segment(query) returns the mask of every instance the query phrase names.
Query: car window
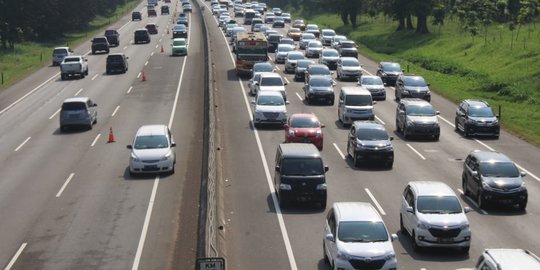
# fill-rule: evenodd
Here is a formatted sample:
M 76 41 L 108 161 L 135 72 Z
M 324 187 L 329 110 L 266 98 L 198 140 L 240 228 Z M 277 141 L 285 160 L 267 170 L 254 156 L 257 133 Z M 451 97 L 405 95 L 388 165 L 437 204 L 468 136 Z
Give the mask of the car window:
M 328 226 L 330 227 L 331 234 L 335 236 L 336 231 L 335 224 L 336 226 L 335 215 L 333 209 L 331 209 L 328 214 L 327 218 L 328 222 Z
M 321 48 L 323 47 L 321 43 L 317 42 L 310 42 L 308 45 L 308 47 L 313 48 Z
M 281 171 L 281 175 L 298 175 L 303 176 L 316 175 L 320 175 L 324 174 L 324 168 L 321 159 L 317 158 L 287 158 L 282 162 Z
M 424 87 L 428 85 L 426 83 L 425 80 L 421 77 L 404 77 L 404 84 L 408 86 Z
M 150 149 L 163 148 L 167 148 L 169 145 L 167 137 L 164 135 L 144 135 L 142 136 L 137 136 L 134 143 L 134 148 L 137 149 Z
M 317 66 L 310 68 L 309 73 L 313 75 L 330 75 L 330 72 L 328 68 L 324 66 Z
M 489 107 L 470 107 L 469 110 L 469 116 L 476 117 L 493 117 L 494 115 L 492 109 Z
M 388 241 L 388 234 L 384 225 L 382 222 L 364 221 L 349 221 L 347 222 L 340 222 L 338 230 L 338 239 L 344 242 L 379 242 Z
M 360 65 L 359 62 L 353 59 L 347 59 L 342 61 L 342 66 L 357 67 Z M 364 81 L 363 79 L 362 81 Z
M 287 52 L 292 51 L 295 49 L 291 46 L 278 46 L 278 47 L 277 51 L 280 52 Z
M 357 138 L 361 140 L 386 140 L 390 139 L 387 133 L 384 129 L 362 128 L 364 129 L 358 129 L 357 133 L 356 134 Z
M 435 112 L 431 106 L 419 106 L 411 105 L 407 107 L 407 115 L 412 116 L 434 116 L 435 114 Z
M 520 174 L 518 169 L 513 162 L 481 162 L 480 165 L 479 172 L 482 176 L 489 177 L 518 177 Z
M 68 58 L 64 58 L 64 62 L 79 62 L 79 58 L 77 57 L 66 57 Z
M 351 42 L 342 42 L 341 45 L 342 48 L 355 48 L 355 44 Z
M 380 77 L 362 77 L 361 82 L 362 85 L 382 85 L 383 83 Z
M 289 60 L 293 60 L 304 59 L 304 55 L 300 53 L 289 53 L 287 57 Z
M 322 54 L 323 56 L 328 57 L 339 57 L 339 53 L 337 51 L 331 50 L 326 50 L 328 51 L 323 51 Z
M 260 85 L 263 86 L 283 86 L 283 80 L 282 82 L 281 78 L 275 77 L 270 77 L 268 78 L 262 78 Z
M 294 117 L 296 118 L 292 118 L 290 122 L 290 127 L 297 128 L 316 128 L 320 127 L 320 124 L 318 120 L 314 118 L 310 117 Z
M 345 105 L 352 106 L 367 106 L 372 104 L 372 101 L 371 96 L 367 95 L 349 95 L 346 97 L 345 104 Z
M 253 72 L 273 72 L 273 66 L 270 64 L 265 64 L 257 65 L 258 64 L 254 65 Z
M 309 85 L 315 87 L 328 87 L 332 86 L 333 81 L 327 78 L 311 78 L 309 81 Z
M 298 61 L 297 63 L 297 67 L 302 68 L 306 68 L 310 65 L 314 63 L 315 62 L 309 61 Z
M 259 96 L 259 97 L 257 100 L 257 105 L 272 105 L 279 106 L 284 105 L 284 102 L 282 97 L 278 96 Z
M 419 196 L 417 199 L 417 208 L 418 212 L 426 214 L 444 214 L 461 213 L 462 209 L 456 196 Z
M 399 65 L 395 64 L 383 64 L 382 67 L 383 70 L 389 72 L 387 71 L 394 72 L 401 72 L 401 67 Z
M 186 45 L 186 44 L 185 40 L 174 40 L 173 43 L 174 46 L 182 46 Z
M 86 106 L 84 102 L 67 102 L 62 104 L 62 110 L 67 111 L 73 111 L 82 110 L 86 110 Z

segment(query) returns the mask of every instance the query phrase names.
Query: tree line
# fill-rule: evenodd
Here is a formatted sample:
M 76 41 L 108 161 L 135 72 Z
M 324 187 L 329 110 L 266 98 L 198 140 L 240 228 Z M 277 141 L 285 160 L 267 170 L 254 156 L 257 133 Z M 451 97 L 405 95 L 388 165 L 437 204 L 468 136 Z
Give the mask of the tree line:
M 0 46 L 5 49 L 9 48 L 13 49 L 16 43 L 26 41 L 50 41 L 61 37 L 65 34 L 71 32 L 83 31 L 88 28 L 90 22 L 99 15 L 106 17 L 114 12 L 117 7 L 136 0 L 21 0 L 0 0 Z

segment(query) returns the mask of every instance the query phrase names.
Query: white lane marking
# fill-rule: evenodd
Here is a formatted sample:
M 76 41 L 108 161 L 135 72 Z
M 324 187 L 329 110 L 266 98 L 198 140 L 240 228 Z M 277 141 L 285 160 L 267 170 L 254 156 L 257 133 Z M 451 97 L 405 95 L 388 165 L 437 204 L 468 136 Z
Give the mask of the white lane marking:
M 71 180 L 74 176 L 76 174 L 72 173 L 68 176 L 68 177 L 63 185 L 59 191 L 56 195 L 57 198 L 60 197 L 64 190 L 67 186 Z
M 281 70 L 276 64 L 275 67 L 278 71 L 282 71 Z
M 495 149 L 491 147 L 477 139 L 474 139 L 474 141 L 475 141 L 486 148 L 491 151 L 496 151 Z
M 362 73 L 364 72 L 368 74 L 369 75 L 373 76 L 373 74 L 366 70 L 367 69 L 362 68 L 363 72 Z
M 453 127 L 455 127 L 455 125 L 453 123 L 439 115 L 437 115 L 438 118 L 442 120 L 448 124 Z
M 368 195 L 376 206 L 381 214 L 382 215 L 386 215 L 385 211 L 383 209 L 376 199 L 372 194 L 368 188 L 365 188 L 365 190 Z
M 111 115 L 111 117 L 114 117 L 118 110 L 119 110 L 120 106 L 119 104 L 115 109 Z
M 143 72 L 139 72 L 137 76 L 137 78 L 141 78 L 140 77 L 142 73 Z
M 409 144 L 405 144 L 419 156 L 424 160 L 426 160 L 426 158 L 422 155 L 421 155 L 419 151 L 418 151 Z
M 153 208 L 157 191 L 159 180 L 159 176 L 157 176 L 154 181 L 154 182 L 146 214 L 141 234 L 136 253 L 132 268 L 132 270 L 137 270 L 139 266 L 140 261 L 146 237 Z
M 159 40 L 159 43 L 163 42 L 162 41 L 161 37 Z M 162 36 L 163 36 L 163 35 L 162 34 Z
M 31 138 L 32 137 L 29 137 L 19 145 L 14 151 L 16 152 L 22 148 Z
M 3 269 L 5 270 L 10 270 L 13 266 L 20 255 L 23 251 L 27 245 L 26 241 L 25 243 L 22 243 L 22 244 L 13 257 L 10 261 L 8 265 Z
M 130 86 L 127 91 L 126 93 L 129 94 L 133 88 L 133 86 Z
M 98 74 L 95 74 L 92 78 L 91 80 L 93 81 L 94 80 L 98 77 Z
M 297 97 L 298 97 L 301 102 L 303 99 L 300 94 L 299 95 L 296 91 L 295 93 Z
M 150 56 L 153 56 L 155 52 L 152 52 Z
M 288 84 L 290 84 L 290 81 L 285 77 L 283 77 L 284 79 L 287 83 Z
M 101 135 L 102 134 L 97 134 L 97 135 L 93 141 L 91 145 L 91 147 L 94 147 Z
M 59 108 L 56 112 L 49 117 L 49 121 L 50 120 L 56 116 L 61 110 L 61 108 Z
M 339 155 L 340 155 L 343 160 L 347 159 L 346 158 L 344 154 L 343 154 L 339 148 L 336 143 L 333 143 L 333 145 L 337 151 Z
M 385 125 L 385 122 L 377 116 L 375 116 L 376 120 L 382 124 L 383 125 Z
M 144 65 L 145 66 L 147 66 L 149 62 L 147 60 Z
M 269 60 L 273 61 L 273 60 L 271 56 L 268 56 Z M 276 65 L 276 67 L 277 67 L 277 66 Z
M 128 47 L 128 46 L 126 46 L 122 48 L 124 49 L 122 50 L 126 50 Z
M 457 189 L 460 194 L 464 195 L 464 198 L 470 203 L 474 205 L 478 208 L 478 211 L 479 212 L 483 215 L 487 215 L 488 213 L 484 210 L 479 208 L 478 207 L 477 203 L 469 197 L 465 195 L 464 194 L 463 190 L 461 189 Z
M 157 49 L 159 46 L 157 43 L 155 47 Z
M 74 96 L 78 96 L 83 90 L 83 88 L 80 89 L 76 92 Z
M 40 88 L 55 78 L 61 73 L 59 72 L 57 72 L 57 73 L 48 79 L 44 82 L 39 85 L 26 94 L 21 97 L 11 104 L 7 106 L 7 107 L 0 111 L 0 115 L 4 113 L 23 100 L 27 97 L 32 94 Z

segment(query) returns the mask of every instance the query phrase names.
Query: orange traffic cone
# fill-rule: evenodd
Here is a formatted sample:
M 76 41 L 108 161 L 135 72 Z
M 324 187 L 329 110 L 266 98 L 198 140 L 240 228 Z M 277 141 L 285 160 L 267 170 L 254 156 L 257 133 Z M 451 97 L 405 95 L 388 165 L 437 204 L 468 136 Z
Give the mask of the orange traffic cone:
M 164 49 L 162 44 L 161 47 L 161 53 L 164 53 Z
M 147 79 L 145 74 L 143 70 L 142 75 L 142 81 L 146 81 Z
M 115 141 L 113 131 L 111 126 L 110 129 L 110 130 L 107 143 L 114 143 Z

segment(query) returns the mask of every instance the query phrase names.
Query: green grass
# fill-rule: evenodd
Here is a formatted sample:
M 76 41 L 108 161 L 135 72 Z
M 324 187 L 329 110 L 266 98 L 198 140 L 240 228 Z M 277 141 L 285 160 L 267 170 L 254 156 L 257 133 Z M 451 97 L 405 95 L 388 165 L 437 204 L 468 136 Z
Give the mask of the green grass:
M 338 33 L 346 35 L 358 43 L 360 53 L 375 61 L 387 60 L 400 62 L 404 69 L 409 68 L 409 72 L 421 75 L 430 83 L 432 90 L 454 102 L 467 98 L 477 98 L 486 100 L 497 110 L 501 107 L 501 124 L 507 130 L 535 144 L 540 146 L 540 26 L 523 27 L 520 31 L 518 41 L 514 41 L 513 48 L 510 47 L 511 33 L 505 25 L 493 25 L 489 27 L 486 43 L 482 34 L 474 38 L 460 29 L 457 21 L 447 20 L 442 28 L 430 25 L 431 34 L 419 35 L 411 31 L 395 32 L 398 23 L 382 17 L 372 18 L 360 17 L 359 25 L 355 30 L 350 26 L 344 26 L 337 15 L 324 14 L 308 18 L 309 23 L 317 23 L 321 27 L 335 28 Z
M 102 33 L 106 27 L 128 13 L 138 4 L 138 0 L 129 0 L 126 5 L 119 7 L 109 15 L 96 17 L 90 24 L 87 30 L 83 32 L 66 34 L 63 38 L 53 41 L 39 43 L 33 42 L 29 42 L 17 43 L 14 50 L 8 49 L 0 49 L 0 72 L 4 82 L 0 81 L 0 90 L 8 87 L 42 67 L 51 65 L 52 61 L 52 52 L 55 47 L 68 45 L 73 48 L 85 42 L 88 38 Z

